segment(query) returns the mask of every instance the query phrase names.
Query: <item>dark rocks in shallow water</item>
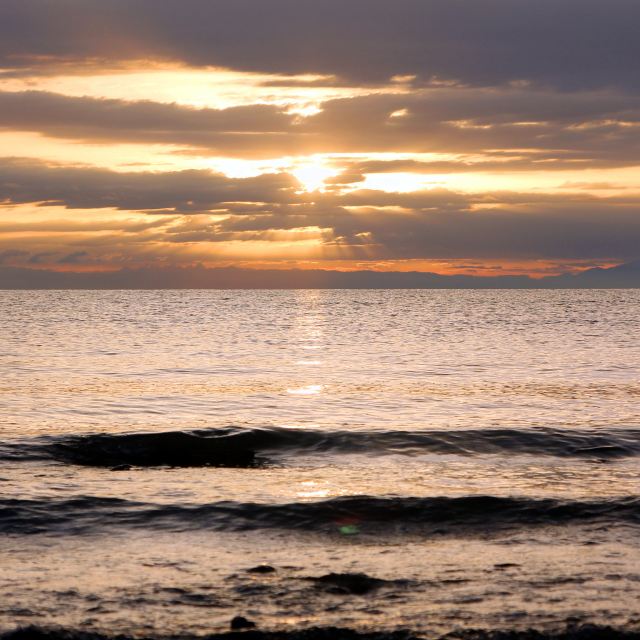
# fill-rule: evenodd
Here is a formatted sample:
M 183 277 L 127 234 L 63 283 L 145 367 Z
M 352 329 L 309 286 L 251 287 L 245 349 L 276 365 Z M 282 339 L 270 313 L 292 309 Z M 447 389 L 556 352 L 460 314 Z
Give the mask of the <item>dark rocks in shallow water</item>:
M 117 465 L 111 468 L 110 470 L 115 472 L 124 471 L 128 471 L 132 469 L 132 466 L 128 464 L 120 464 L 122 465 Z
M 242 616 L 236 616 L 231 620 L 230 627 L 232 630 L 255 629 L 256 627 L 255 623 Z
M 620 630 L 608 627 L 586 625 L 581 627 L 569 628 L 565 631 L 553 632 L 542 632 L 534 630 L 518 631 L 498 631 L 470 630 L 455 632 L 444 636 L 439 640 L 640 640 L 640 631 Z
M 348 573 L 340 574 L 332 573 L 324 576 L 308 578 L 330 593 L 340 594 L 359 595 L 364 595 L 377 589 L 387 583 L 387 581 L 371 577 L 361 573 L 352 574 Z
M 234 631 L 197 637 L 180 635 L 181 640 L 270 640 L 420 640 L 418 636 L 409 631 L 381 632 L 359 632 L 353 629 L 327 628 L 313 628 L 285 631 L 258 631 L 254 627 L 242 632 Z M 439 640 L 640 640 L 640 631 L 616 629 L 610 627 L 584 626 L 557 632 L 521 631 L 498 631 L 472 630 L 456 632 L 444 636 Z M 127 636 L 107 636 L 95 633 L 61 629 L 36 627 L 27 627 L 0 634 L 0 640 L 130 640 Z
M 260 631 L 253 628 L 203 636 L 189 636 L 179 635 L 180 640 L 329 640 L 420 640 L 407 631 L 361 633 L 355 630 L 329 627 L 323 628 L 312 628 L 289 631 Z M 33 626 L 15 630 L 0 635 L 0 640 L 134 640 L 128 636 L 121 635 L 115 636 L 107 636 L 97 633 L 61 629 L 37 627 Z M 159 640 L 167 640 L 177 636 L 154 636 Z M 153 640 L 152 636 L 145 638 L 137 638 L 137 640 Z
M 276 572 L 275 568 L 269 565 L 260 565 L 247 569 L 247 573 L 260 574 L 268 574 Z
M 259 584 L 251 583 L 253 584 L 244 584 L 238 585 L 233 589 L 236 593 L 245 597 L 252 597 L 258 595 L 269 593 L 270 587 L 264 584 L 265 583 Z
M 14 630 L 0 635 L 0 640 L 107 640 L 107 637 L 97 634 L 72 630 L 36 627 L 32 626 Z

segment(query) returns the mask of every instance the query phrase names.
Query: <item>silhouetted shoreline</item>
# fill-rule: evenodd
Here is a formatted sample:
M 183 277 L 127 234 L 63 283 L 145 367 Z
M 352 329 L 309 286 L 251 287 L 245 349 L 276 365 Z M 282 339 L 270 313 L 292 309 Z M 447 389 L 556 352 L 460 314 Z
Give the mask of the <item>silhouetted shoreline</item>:
M 565 274 L 534 278 L 524 275 L 484 276 L 480 273 L 473 275 L 447 275 L 425 272 L 388 272 L 369 270 L 347 271 L 316 269 L 273 269 L 209 268 L 199 265 L 188 267 L 125 268 L 113 271 L 91 272 L 60 271 L 0 265 L 0 289 L 17 290 L 23 289 L 44 290 L 51 289 L 102 290 L 139 289 L 143 290 L 186 289 L 427 289 L 597 289 L 640 288 L 640 259 L 610 268 L 593 268 L 574 274 Z
M 10 631 L 0 635 L 0 640 L 192 640 L 437 640 L 636 640 L 640 639 L 640 631 L 597 626 L 584 626 L 556 632 L 547 632 L 534 630 L 516 631 L 503 631 L 468 630 L 450 633 L 443 636 L 429 636 L 422 634 L 415 634 L 410 631 L 380 632 L 360 632 L 351 629 L 328 627 L 315 627 L 307 629 L 288 631 L 268 631 L 252 630 L 194 636 L 175 635 L 167 636 L 129 636 L 123 635 L 111 636 L 77 630 L 31 626 Z

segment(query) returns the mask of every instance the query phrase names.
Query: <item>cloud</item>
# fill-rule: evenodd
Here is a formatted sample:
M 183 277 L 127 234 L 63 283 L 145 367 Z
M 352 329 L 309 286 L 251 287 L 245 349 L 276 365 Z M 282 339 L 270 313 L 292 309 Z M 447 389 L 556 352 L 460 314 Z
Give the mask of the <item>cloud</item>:
M 377 81 L 397 75 L 416 75 L 419 81 L 441 78 L 479 86 L 493 86 L 521 80 L 566 89 L 618 86 L 635 92 L 640 85 L 635 65 L 640 53 L 635 25 L 640 22 L 640 7 L 635 0 L 454 0 L 232 0 L 136 0 L 4 0 L 0 5 L 0 60 L 6 67 L 41 64 L 48 59 L 162 59 L 202 66 L 214 65 L 253 71 L 288 74 L 313 73 L 340 75 L 362 82 Z
M 12 260 L 16 258 L 22 258 L 30 254 L 26 251 L 14 249 L 8 249 L 0 252 L 0 265 L 4 264 L 7 260 L 8 261 Z
M 36 161 L 12 158 L 0 158 L 0 200 L 15 204 L 34 203 L 43 203 L 81 209 L 110 208 L 129 210 L 155 210 L 172 209 L 176 211 L 191 212 L 214 209 L 228 202 L 240 202 L 257 203 L 290 200 L 292 192 L 299 188 L 298 182 L 287 174 L 265 174 L 252 178 L 234 179 L 206 170 L 189 170 L 173 172 L 115 172 L 108 169 L 52 165 Z
M 319 113 L 302 119 L 278 106 L 253 105 L 223 109 L 198 109 L 181 105 L 66 96 L 48 92 L 0 92 L 0 128 L 10 131 L 29 131 L 80 142 L 169 144 L 211 155 L 242 157 L 276 157 L 317 153 L 367 153 L 374 152 L 480 154 L 519 150 L 520 156 L 493 168 L 522 170 L 526 169 L 598 166 L 621 166 L 638 163 L 640 152 L 640 95 L 633 97 L 610 91 L 579 92 L 563 94 L 546 90 L 516 89 L 441 88 L 417 91 L 409 95 L 381 94 L 325 101 Z M 407 110 L 403 117 L 391 117 L 400 110 Z M 463 161 L 457 165 L 462 170 L 470 169 Z M 454 162 L 447 165 L 455 171 Z
M 36 253 L 30 256 L 28 262 L 32 265 L 36 265 L 41 264 L 48 261 L 48 259 L 53 257 L 58 254 L 55 252 L 39 252 L 41 253 Z
M 557 204 L 553 206 L 525 206 L 514 208 L 503 206 L 475 211 L 412 211 L 404 215 L 368 211 L 365 219 L 344 219 L 334 227 L 334 233 L 348 241 L 356 233 L 368 232 L 371 242 L 378 245 L 377 255 L 384 258 L 459 258 L 490 259 L 494 257 L 521 259 L 580 259 L 611 258 L 629 260 L 637 255 L 640 244 L 640 210 L 639 206 L 621 207 L 608 207 L 602 204 L 588 207 L 583 204 Z
M 44 91 L 17 91 L 13 92 L 0 92 L 0 128 L 16 131 L 36 131 L 57 138 L 106 143 L 116 142 L 164 144 L 204 147 L 211 151 L 242 153 L 246 150 L 254 153 L 262 149 L 287 148 L 282 136 L 290 130 L 294 118 L 277 107 L 265 105 L 238 106 L 226 109 L 204 109 L 147 101 L 131 101 L 68 96 Z
M 640 241 L 640 198 L 630 185 L 629 172 L 577 175 L 578 170 L 637 166 L 640 161 L 640 46 L 636 33 L 640 10 L 636 0 L 390 0 L 4 0 L 0 2 L 0 78 L 23 78 L 4 87 L 26 86 L 39 75 L 87 75 L 45 85 L 76 93 L 86 82 L 97 93 L 92 75 L 119 70 L 118 82 L 127 87 L 126 70 L 165 69 L 178 79 L 182 69 L 222 67 L 271 74 L 253 78 L 243 100 L 256 102 L 219 110 L 153 101 L 153 83 L 167 81 L 148 76 L 149 100 L 110 99 L 40 91 L 0 91 L 0 132 L 34 145 L 24 151 L 85 159 L 83 143 L 100 143 L 113 158 L 112 144 L 138 145 L 132 155 L 158 144 L 179 165 L 187 155 L 270 160 L 322 154 L 337 174 L 327 179 L 325 192 L 304 193 L 294 176 L 281 170 L 240 180 L 209 170 L 115 171 L 99 167 L 0 157 L 0 263 L 72 270 L 94 266 L 213 263 L 241 260 L 288 260 L 292 256 L 323 260 L 459 260 L 480 272 L 487 260 L 624 261 L 635 257 Z M 491 190 L 491 179 L 479 193 L 439 188 L 392 194 L 361 185 L 370 174 L 397 172 L 426 174 L 530 172 L 501 184 L 531 184 L 523 192 Z M 572 171 L 555 181 L 564 187 L 547 193 L 535 172 Z M 303 118 L 287 100 L 306 100 L 313 103 Z M 331 83 L 346 90 L 329 93 L 306 90 Z M 480 184 L 482 176 L 460 179 L 459 184 Z M 274 105 L 282 87 L 296 88 Z M 609 191 L 607 198 L 590 195 L 583 190 Z M 181 283 L 181 270 L 165 274 Z M 50 139 L 81 143 L 63 145 Z
M 19 234 L 23 248 L 38 253 L 52 250 L 64 254 L 88 249 L 94 258 L 143 260 L 148 249 L 176 257 L 171 245 L 197 245 L 283 241 L 291 244 L 312 238 L 316 243 L 309 253 L 328 260 L 349 257 L 396 259 L 600 259 L 628 260 L 636 256 L 640 240 L 640 196 L 633 193 L 603 197 L 564 190 L 560 193 L 493 191 L 466 194 L 441 188 L 405 193 L 392 193 L 369 189 L 308 194 L 297 192 L 295 181 L 287 174 L 270 174 L 248 179 L 231 179 L 209 171 L 188 171 L 161 173 L 123 173 L 102 169 L 56 166 L 26 160 L 4 159 L 0 165 L 0 197 L 15 205 L 44 203 L 80 210 L 79 217 L 61 220 L 58 208 L 55 216 L 38 221 L 11 219 L 0 224 L 6 243 L 11 241 L 11 234 Z M 108 218 L 91 219 L 89 210 L 107 207 L 154 212 L 172 210 L 172 215 L 123 219 Z M 287 259 L 287 247 L 277 249 L 279 259 Z M 46 213 L 47 206 L 36 211 Z
M 47 219 L 36 221 L 26 221 L 11 218 L 11 220 L 0 220 L 0 233 L 45 233 L 50 234 L 55 233 L 70 234 L 82 232 L 92 232 L 115 231 L 124 234 L 135 234 L 165 225 L 170 219 L 144 220 L 125 220 L 116 218 L 104 219 Z
M 325 102 L 320 113 L 307 119 L 296 130 L 306 136 L 305 145 L 314 151 L 355 152 L 403 152 L 484 153 L 488 150 L 524 150 L 545 152 L 554 159 L 577 162 L 593 159 L 605 159 L 613 164 L 620 162 L 637 162 L 640 145 L 640 98 L 626 96 L 613 92 L 588 92 L 565 94 L 546 90 L 508 89 L 441 88 L 415 92 L 410 95 L 379 94 Z M 393 113 L 403 109 L 407 109 L 407 115 L 400 118 L 391 117 Z M 535 166 L 533 157 L 530 168 Z
M 88 257 L 89 253 L 85 251 L 77 251 L 69 254 L 63 257 L 58 260 L 58 264 L 67 264 L 74 265 L 79 263 L 83 261 L 83 259 Z

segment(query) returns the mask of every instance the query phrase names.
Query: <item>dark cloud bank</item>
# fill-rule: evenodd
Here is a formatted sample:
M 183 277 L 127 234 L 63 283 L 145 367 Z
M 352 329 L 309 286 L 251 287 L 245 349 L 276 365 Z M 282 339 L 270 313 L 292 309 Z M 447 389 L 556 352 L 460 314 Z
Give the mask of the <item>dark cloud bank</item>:
M 636 28 L 640 20 L 640 4 L 635 0 L 456 0 L 348 0 L 162 0 L 3 0 L 0 4 L 0 64 L 9 67 L 36 67 L 47 63 L 47 57 L 77 60 L 101 57 L 112 61 L 144 58 L 172 60 L 198 66 L 216 65 L 245 70 L 289 74 L 312 72 L 340 76 L 356 82 L 376 82 L 398 74 L 413 74 L 427 81 L 435 77 L 488 86 L 523 80 L 564 89 L 616 86 L 632 90 L 640 89 L 640 76 L 635 72 L 640 46 Z
M 593 268 L 576 275 L 549 276 L 541 279 L 534 279 L 524 276 L 505 276 L 489 277 L 458 275 L 447 276 L 430 273 L 411 272 L 407 273 L 366 271 L 344 272 L 321 270 L 255 270 L 232 268 L 178 267 L 127 269 L 105 273 L 58 272 L 17 267 L 0 267 L 0 289 L 328 289 L 332 288 L 343 289 L 501 289 L 640 288 L 640 260 L 608 269 Z
M 21 159 L 1 159 L 0 164 L 0 201 L 7 205 L 55 205 L 73 209 L 113 208 L 149 212 L 149 221 L 132 223 L 95 221 L 88 219 L 32 223 L 0 220 L 0 232 L 9 233 L 70 231 L 121 231 L 122 242 L 139 242 L 124 238 L 126 234 L 155 229 L 153 240 L 172 244 L 270 239 L 274 232 L 311 227 L 328 230 L 322 241 L 331 254 L 366 260 L 370 248 L 379 259 L 502 259 L 591 260 L 623 263 L 637 258 L 640 241 L 640 221 L 637 196 L 601 198 L 573 193 L 560 194 L 500 192 L 477 194 L 462 194 L 439 188 L 411 193 L 388 193 L 365 188 L 347 193 L 297 194 L 297 183 L 288 173 L 266 174 L 253 178 L 235 179 L 204 170 L 157 173 L 149 172 L 128 173 L 88 167 L 47 166 L 43 163 Z M 184 216 L 184 223 L 173 226 L 165 214 Z M 200 213 L 226 216 L 218 221 L 201 220 Z M 25 251 L 26 246 L 13 246 L 8 249 Z M 6 256 L 6 261 L 22 254 Z
M 217 153 L 233 157 L 271 157 L 312 153 L 405 152 L 486 153 L 486 149 L 498 149 L 513 155 L 499 158 L 503 163 L 484 166 L 489 170 L 612 167 L 635 165 L 640 155 L 640 96 L 610 90 L 561 92 L 544 89 L 438 88 L 399 95 L 382 94 L 325 101 L 319 114 L 301 120 L 281 106 L 255 104 L 224 109 L 200 108 L 148 101 L 132 101 L 69 96 L 43 91 L 0 92 L 0 130 L 27 131 L 79 142 L 158 144 L 178 145 L 186 153 Z M 422 167 L 426 170 L 469 170 L 462 164 L 453 163 Z M 394 170 L 392 165 L 362 163 L 362 169 Z M 418 162 L 411 168 L 420 170 Z
M 0 130 L 33 132 L 76 142 L 167 144 L 180 146 L 179 152 L 259 158 L 285 154 L 379 152 L 442 152 L 483 155 L 483 163 L 343 160 L 344 173 L 330 181 L 327 194 L 301 195 L 292 176 L 282 173 L 237 180 L 207 171 L 126 173 L 80 166 L 66 167 L 8 158 L 0 159 L 0 204 L 58 205 L 70 209 L 108 208 L 185 216 L 212 213 L 227 217 L 217 222 L 190 220 L 176 227 L 162 221 L 122 229 L 132 244 L 131 232 L 154 229 L 153 242 L 186 243 L 271 239 L 271 232 L 315 226 L 323 231 L 323 244 L 331 249 L 347 248 L 353 258 L 404 259 L 537 259 L 627 262 L 639 256 L 640 226 L 637 195 L 597 197 L 568 190 L 563 194 L 491 192 L 465 195 L 438 188 L 404 195 L 363 189 L 341 194 L 339 185 L 357 184 L 363 173 L 403 171 L 441 172 L 548 170 L 634 166 L 640 156 L 639 0 L 385 0 L 0 0 L 0 75 L 28 77 L 58 73 L 99 73 L 119 65 L 174 62 L 204 68 L 212 65 L 274 74 L 325 73 L 323 83 L 388 86 L 390 78 L 400 75 L 411 92 L 401 95 L 385 90 L 380 94 L 326 101 L 318 114 L 302 119 L 278 106 L 257 104 L 226 109 L 197 109 L 176 104 L 66 96 L 44 91 L 0 92 Z M 541 280 L 403 274 L 220 270 L 166 268 L 91 274 L 28 270 L 24 265 L 45 266 L 52 254 L 61 265 L 82 262 L 84 247 L 7 247 L 0 286 L 12 287 L 428 287 L 636 286 L 637 266 Z M 4 225 L 5 233 L 61 231 L 59 227 L 25 224 Z

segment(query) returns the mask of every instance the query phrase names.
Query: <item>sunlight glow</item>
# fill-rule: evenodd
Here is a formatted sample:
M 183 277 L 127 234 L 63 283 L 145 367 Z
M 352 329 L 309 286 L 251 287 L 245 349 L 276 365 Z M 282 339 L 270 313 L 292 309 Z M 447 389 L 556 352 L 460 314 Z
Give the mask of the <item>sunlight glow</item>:
M 307 74 L 293 76 L 235 71 L 223 68 L 208 67 L 203 69 L 185 67 L 178 65 L 154 66 L 148 61 L 139 61 L 137 65 L 131 62 L 129 68 L 103 69 L 99 66 L 87 69 L 86 73 L 64 73 L 48 76 L 20 78 L 9 77 L 0 79 L 3 91 L 48 91 L 76 97 L 87 97 L 133 101 L 146 100 L 152 95 L 154 101 L 169 104 L 173 103 L 198 108 L 224 109 L 241 105 L 270 104 L 284 107 L 291 106 L 293 111 L 308 116 L 318 112 L 309 103 L 318 104 L 327 100 L 374 94 L 376 89 L 364 87 L 335 86 L 333 77 Z M 396 94 L 407 90 L 397 86 L 388 89 Z
M 298 104 L 295 104 L 288 109 L 287 108 L 287 113 L 294 114 L 301 118 L 305 118 L 309 117 L 314 116 L 322 112 L 322 108 L 320 107 L 318 103 L 309 103 L 307 104 L 302 103 Z
M 338 170 L 327 165 L 321 160 L 312 160 L 302 164 L 291 170 L 291 174 L 300 182 L 304 191 L 309 192 L 320 191 L 324 189 L 325 185 L 325 181 L 329 178 L 338 174 Z
M 367 174 L 364 182 L 357 186 L 360 188 L 378 190 L 387 192 L 406 193 L 423 190 L 427 188 L 442 187 L 443 183 L 440 176 L 435 176 L 428 174 L 397 172 L 392 173 L 383 173 Z

